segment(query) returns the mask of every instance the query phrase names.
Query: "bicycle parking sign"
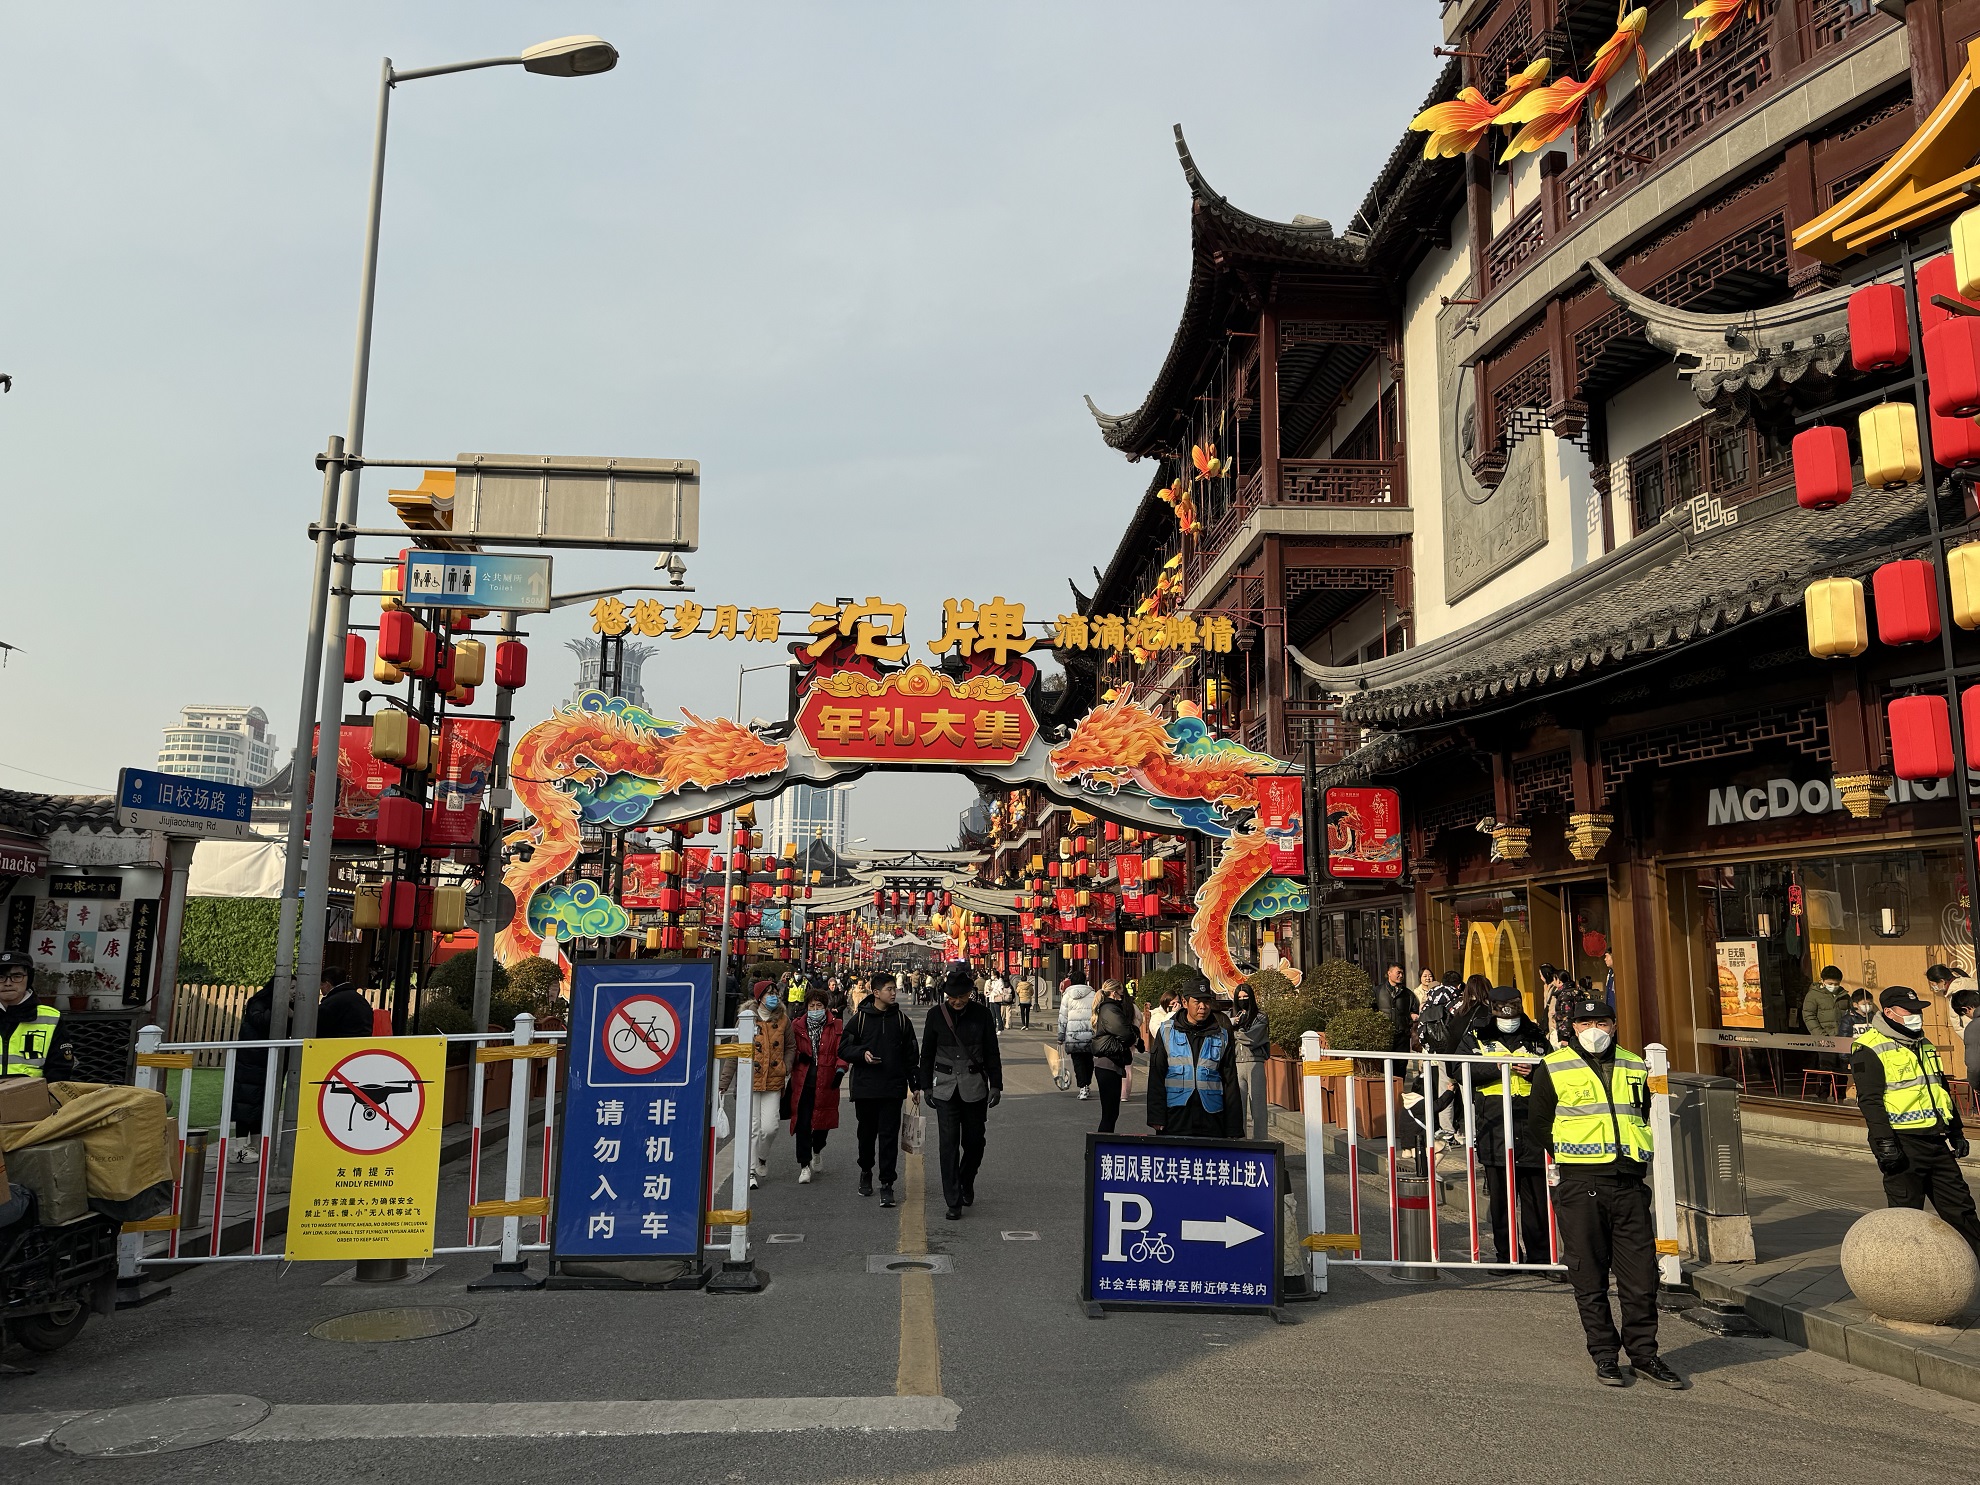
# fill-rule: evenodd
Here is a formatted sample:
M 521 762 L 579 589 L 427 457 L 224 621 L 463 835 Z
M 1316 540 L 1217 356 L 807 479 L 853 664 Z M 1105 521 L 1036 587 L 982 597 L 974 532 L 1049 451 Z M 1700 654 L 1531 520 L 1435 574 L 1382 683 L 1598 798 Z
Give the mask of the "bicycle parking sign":
M 1259 1310 L 1277 1307 L 1283 1257 L 1283 1227 L 1279 1187 L 1282 1147 L 1276 1142 L 1145 1138 L 1089 1134 L 1084 1300 L 1100 1306 Z
M 713 965 L 618 961 L 575 965 L 572 984 L 571 1044 L 555 1202 L 554 1262 L 688 1257 L 700 1268 L 709 1127 L 709 1070 L 712 1058 Z

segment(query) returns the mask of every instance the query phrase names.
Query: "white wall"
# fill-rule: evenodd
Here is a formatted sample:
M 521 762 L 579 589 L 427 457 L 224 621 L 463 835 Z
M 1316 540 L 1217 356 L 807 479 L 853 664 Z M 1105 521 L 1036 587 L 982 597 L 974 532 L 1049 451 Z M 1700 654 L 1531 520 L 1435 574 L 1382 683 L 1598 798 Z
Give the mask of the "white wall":
M 1451 224 L 1451 248 L 1429 252 L 1409 282 L 1403 314 L 1403 372 L 1402 415 L 1410 503 L 1414 512 L 1412 544 L 1417 614 L 1417 638 L 1441 629 L 1425 629 L 1426 614 L 1442 605 L 1444 555 L 1441 442 L 1448 437 L 1449 409 L 1441 406 L 1438 394 L 1438 320 L 1441 296 L 1464 296 L 1469 274 L 1468 222 L 1465 212 L 1459 212 Z

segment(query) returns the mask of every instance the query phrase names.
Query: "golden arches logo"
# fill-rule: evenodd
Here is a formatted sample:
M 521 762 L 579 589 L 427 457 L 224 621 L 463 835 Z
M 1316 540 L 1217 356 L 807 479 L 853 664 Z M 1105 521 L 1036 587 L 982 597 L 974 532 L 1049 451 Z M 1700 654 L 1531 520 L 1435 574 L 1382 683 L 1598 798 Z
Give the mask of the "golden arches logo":
M 1530 1016 L 1535 1010 L 1530 953 L 1521 924 L 1513 920 L 1474 921 L 1468 926 L 1464 956 L 1464 973 L 1467 978 L 1474 974 L 1484 975 L 1493 985 L 1510 984 L 1519 990 Z

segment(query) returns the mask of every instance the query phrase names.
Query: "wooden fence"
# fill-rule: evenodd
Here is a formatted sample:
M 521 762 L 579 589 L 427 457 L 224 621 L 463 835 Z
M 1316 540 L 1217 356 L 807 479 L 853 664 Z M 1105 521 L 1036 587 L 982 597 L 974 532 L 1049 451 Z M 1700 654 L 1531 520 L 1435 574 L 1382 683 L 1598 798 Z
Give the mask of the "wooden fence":
M 261 987 L 250 985 L 202 985 L 180 984 L 174 997 L 172 1024 L 166 1040 L 175 1042 L 222 1041 L 235 1039 L 239 1034 L 241 1018 L 246 1002 Z M 361 992 L 376 1009 L 388 1005 L 389 989 L 359 987 Z M 195 1053 L 197 1066 L 218 1068 L 224 1065 L 224 1054 L 215 1051 Z

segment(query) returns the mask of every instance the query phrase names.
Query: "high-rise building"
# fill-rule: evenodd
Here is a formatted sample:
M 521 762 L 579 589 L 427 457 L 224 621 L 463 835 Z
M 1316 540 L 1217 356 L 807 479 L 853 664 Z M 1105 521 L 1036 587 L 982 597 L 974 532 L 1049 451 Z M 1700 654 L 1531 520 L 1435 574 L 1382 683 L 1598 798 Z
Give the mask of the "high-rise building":
M 790 787 L 773 802 L 765 840 L 772 851 L 780 851 L 785 843 L 797 843 L 802 854 L 806 841 L 815 841 L 830 848 L 835 854 L 843 854 L 849 846 L 848 803 L 852 785 L 822 788 L 800 783 Z
M 620 681 L 616 693 L 640 708 L 647 709 L 641 676 L 644 664 L 656 651 L 655 647 L 637 643 L 624 643 L 621 650 Z M 601 684 L 601 643 L 596 637 L 567 641 L 567 647 L 579 657 L 579 674 L 574 696 L 588 690 L 611 689 Z
M 161 772 L 236 785 L 254 786 L 266 782 L 278 769 L 276 739 L 261 708 L 235 705 L 191 705 L 183 708 L 179 723 L 164 730 L 164 741 L 156 763 Z

